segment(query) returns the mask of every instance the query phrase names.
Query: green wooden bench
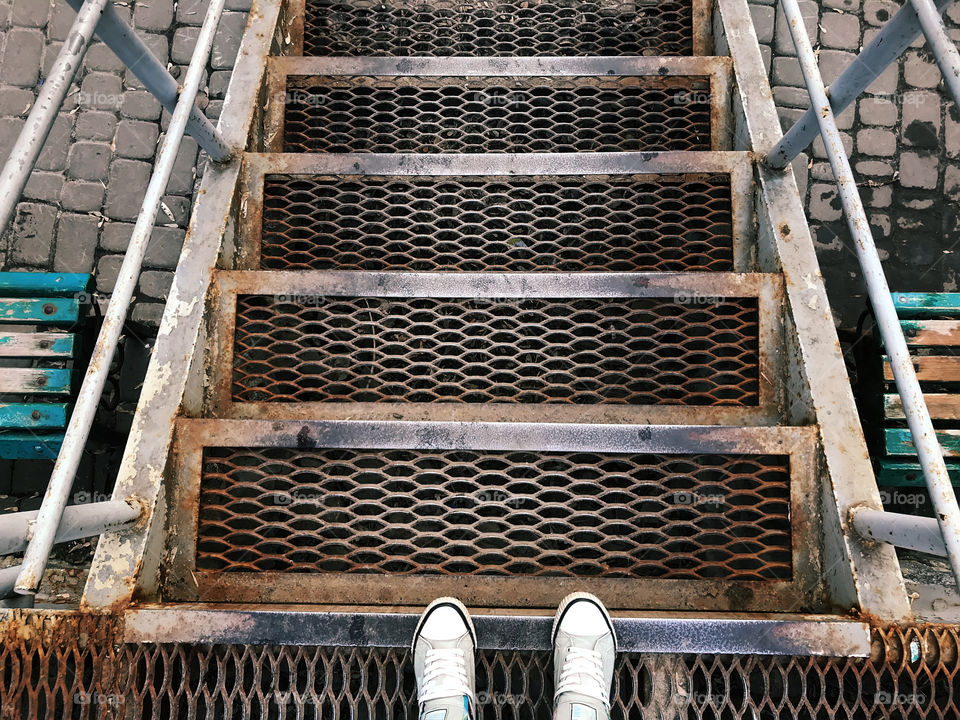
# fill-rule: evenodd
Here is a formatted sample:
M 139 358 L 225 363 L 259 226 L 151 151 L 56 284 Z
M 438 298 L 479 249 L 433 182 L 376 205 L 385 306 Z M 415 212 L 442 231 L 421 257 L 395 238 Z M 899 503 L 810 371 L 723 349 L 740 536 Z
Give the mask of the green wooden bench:
M 928 408 L 937 428 L 937 433 L 954 487 L 960 487 L 960 293 L 902 293 L 892 295 Z M 883 385 L 881 403 L 881 455 L 876 460 L 878 485 L 890 487 L 925 487 L 925 482 L 906 423 L 900 398 L 896 390 L 888 357 L 882 354 L 881 380 Z
M 54 459 L 59 451 L 70 408 L 69 402 L 76 377 L 73 367 L 80 346 L 76 329 L 83 304 L 88 302 L 91 274 L 67 273 L 0 272 L 0 408 L 0 459 Z

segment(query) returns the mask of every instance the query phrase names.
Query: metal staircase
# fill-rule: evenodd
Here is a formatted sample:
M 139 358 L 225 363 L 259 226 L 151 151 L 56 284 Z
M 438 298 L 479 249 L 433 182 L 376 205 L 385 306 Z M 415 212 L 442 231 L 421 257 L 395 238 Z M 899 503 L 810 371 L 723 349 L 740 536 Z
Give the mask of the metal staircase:
M 394 646 L 421 605 L 448 593 L 516 628 L 518 641 L 491 627 L 487 648 L 543 649 L 548 611 L 571 589 L 588 588 L 618 612 L 628 650 L 863 655 L 869 650 L 869 630 L 851 611 L 898 620 L 910 612 L 891 547 L 862 545 L 845 531 L 849 506 L 874 500 L 870 469 L 793 177 L 756 168 L 752 151 L 779 132 L 745 2 L 502 3 L 469 9 L 456 5 L 353 2 L 261 5 L 253 12 L 219 128 L 227 140 L 247 138 L 244 157 L 208 172 L 201 190 L 117 489 L 153 508 L 148 523 L 102 537 L 83 601 L 88 609 L 125 607 L 128 637 L 153 641 Z

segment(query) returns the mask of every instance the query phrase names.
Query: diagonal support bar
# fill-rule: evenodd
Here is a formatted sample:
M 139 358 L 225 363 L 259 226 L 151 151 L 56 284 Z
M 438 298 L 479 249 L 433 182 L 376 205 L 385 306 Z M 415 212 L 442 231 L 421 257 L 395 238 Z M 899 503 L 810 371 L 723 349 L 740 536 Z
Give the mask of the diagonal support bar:
M 883 27 L 877 35 L 831 86 L 828 93 L 833 113 L 838 115 L 857 97 L 921 35 L 921 26 L 917 14 L 911 5 L 907 4 Z M 767 155 L 764 162 L 770 168 L 783 169 L 805 148 L 815 139 L 819 131 L 816 115 L 812 107 L 806 111 Z M 936 0 L 935 7 L 932 0 L 927 0 L 940 14 L 953 0 Z
M 947 33 L 940 13 L 932 0 L 910 0 L 919 20 L 920 25 L 943 75 L 945 81 L 955 102 L 960 106 L 960 53 Z
M 960 582 L 960 511 L 928 410 L 925 403 L 900 324 L 852 171 L 805 27 L 797 0 L 780 0 L 787 20 L 815 115 L 838 187 L 838 191 L 879 328 L 890 358 L 891 365 L 940 529 L 955 578 Z

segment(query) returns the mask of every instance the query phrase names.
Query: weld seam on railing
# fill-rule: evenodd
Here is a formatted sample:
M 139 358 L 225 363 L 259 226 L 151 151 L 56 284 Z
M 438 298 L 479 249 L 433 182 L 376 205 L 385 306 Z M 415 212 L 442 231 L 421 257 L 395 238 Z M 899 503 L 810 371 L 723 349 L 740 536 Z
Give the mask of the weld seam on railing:
M 835 178 L 869 296 L 888 355 L 920 462 L 954 575 L 960 584 L 960 510 L 910 356 L 852 171 L 820 73 L 797 0 L 780 0 L 794 43 L 808 92 Z
M 34 534 L 26 550 L 15 590 L 18 594 L 35 595 L 42 577 L 93 420 L 140 272 L 147 246 L 172 169 L 199 89 L 225 0 L 211 0 L 184 82 L 141 207 L 79 395 L 35 523 Z

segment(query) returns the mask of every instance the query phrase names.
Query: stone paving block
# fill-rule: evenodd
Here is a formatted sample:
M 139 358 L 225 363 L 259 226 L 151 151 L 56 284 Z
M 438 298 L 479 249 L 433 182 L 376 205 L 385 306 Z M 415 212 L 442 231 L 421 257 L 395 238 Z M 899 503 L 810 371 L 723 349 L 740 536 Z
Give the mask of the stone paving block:
M 48 77 L 52 71 L 53 65 L 62 48 L 63 42 L 49 42 L 45 46 L 41 66 L 41 77 Z
M 897 137 L 892 131 L 876 129 L 864 129 L 857 132 L 856 141 L 857 152 L 864 155 L 885 157 L 889 157 L 895 155 L 897 147 Z
M 57 40 L 61 41 L 65 40 L 75 19 L 76 14 L 68 4 L 64 2 L 54 2 L 50 18 L 47 27 L 47 35 L 50 40 Z
M 171 269 L 176 268 L 185 235 L 184 229 L 157 226 L 153 228 L 144 259 L 144 265 L 149 268 Z M 134 227 L 131 223 L 108 222 L 103 225 L 101 233 L 100 246 L 102 250 L 113 253 L 121 253 L 126 251 Z
M 211 51 L 210 66 L 215 69 L 223 69 L 233 67 L 247 21 L 247 14 L 243 12 L 224 12 L 221 18 Z
M 106 180 L 108 175 L 108 169 L 112 151 L 110 144 L 101 142 L 79 141 L 72 145 L 69 152 L 68 167 L 68 175 L 72 178 L 90 180 Z
M 98 261 L 95 275 L 96 287 L 99 292 L 108 293 L 112 292 L 119 274 L 123 259 L 123 255 L 105 255 Z
M 805 109 L 809 107 L 809 96 L 806 89 L 802 88 L 782 86 L 773 87 L 773 95 L 775 103 L 779 107 L 792 107 Z
M 147 296 L 155 299 L 166 300 L 174 275 L 172 271 L 146 270 L 141 273 L 139 281 L 139 288 L 142 293 Z
M 191 198 L 182 196 L 172 195 L 165 195 L 162 201 L 173 217 L 171 220 L 161 208 L 161 213 L 159 217 L 158 222 L 162 224 L 173 223 L 180 227 L 185 228 L 188 224 L 192 206 Z
M 161 108 L 160 103 L 154 98 L 152 94 L 145 90 L 128 90 L 123 95 L 123 101 L 121 112 L 124 117 L 140 120 L 156 121 L 160 117 Z
M 122 103 L 122 97 L 121 80 L 117 75 L 104 72 L 89 72 L 83 79 L 77 100 L 81 110 L 101 110 L 115 112 L 119 110 Z
M 133 15 L 134 24 L 137 28 L 154 32 L 167 32 L 174 18 L 173 0 L 136 0 Z
M 163 303 L 157 303 L 137 302 L 133 308 L 131 317 L 134 322 L 141 323 L 150 327 L 158 327 L 162 318 L 165 306 Z
M 13 227 L 13 238 L 11 258 L 13 263 L 42 267 L 48 266 L 53 245 L 57 212 L 56 208 L 51 205 L 23 202 L 18 205 L 16 217 Z
M 11 117 L 0 117 L 0 160 L 5 161 L 14 145 L 25 123 L 23 119 Z
M 78 139 L 84 139 L 106 141 L 110 141 L 114 138 L 117 120 L 115 115 L 106 111 L 81 110 L 77 116 L 74 132 Z
M 209 4 L 209 0 L 179 0 L 177 5 L 176 18 L 177 24 L 181 25 L 198 26 L 202 25 Z
M 125 159 L 116 159 L 111 164 L 104 212 L 110 218 L 122 220 L 135 220 L 139 212 L 152 169 L 150 163 Z
M 108 46 L 101 42 L 93 42 L 89 48 L 84 59 L 84 65 L 88 70 L 97 71 L 102 71 L 117 72 L 121 70 L 125 67 L 122 61 L 110 50 Z
M 816 180 L 830 182 L 834 182 L 835 180 L 830 164 L 825 161 L 821 161 L 812 163 L 809 170 L 811 177 Z
M 827 159 L 827 155 L 825 149 L 822 139 L 818 136 L 815 140 L 812 146 L 813 150 L 813 157 L 820 159 Z M 852 136 L 845 131 L 840 133 L 842 143 L 848 159 L 852 153 L 854 144 Z
M 775 36 L 774 52 L 779 55 L 795 56 L 796 53 L 789 27 L 781 7 L 778 5 L 776 11 Z M 799 0 L 799 5 L 805 28 L 812 45 L 816 46 L 819 15 L 817 3 L 810 0 Z
M 900 157 L 900 172 L 899 181 L 903 187 L 933 189 L 937 187 L 938 175 L 938 156 L 923 156 L 914 152 L 903 152 Z
M 196 44 L 200 29 L 197 27 L 187 26 L 178 28 L 174 33 L 171 49 L 171 58 L 172 62 L 183 65 L 189 64 L 193 52 Z
M 891 127 L 897 124 L 898 116 L 898 107 L 890 99 L 882 97 L 863 97 L 859 102 L 859 117 L 862 122 L 867 125 L 882 126 Z
M 251 7 L 251 0 L 226 0 L 225 5 L 225 10 L 230 10 L 241 11 L 245 13 L 248 13 Z
M 826 85 L 832 84 L 846 68 L 856 57 L 855 53 L 841 50 L 821 49 L 818 56 L 820 72 Z
M 34 170 L 31 174 L 23 193 L 24 198 L 41 201 L 54 203 L 58 202 L 64 179 L 60 173 Z
M 766 75 L 769 76 L 771 71 L 772 57 L 772 51 L 770 45 L 761 45 L 759 46 L 761 58 L 763 62 Z
M 38 157 L 35 167 L 42 170 L 63 170 L 66 166 L 67 155 L 72 138 L 73 123 L 74 115 L 67 113 L 60 113 L 55 120 Z
M 885 178 L 892 177 L 894 173 L 894 168 L 889 162 L 876 160 L 869 160 L 867 161 L 857 161 L 854 165 L 854 170 L 861 175 L 873 177 L 881 177 Z
M 39 79 L 42 55 L 44 48 L 44 37 L 41 31 L 36 29 L 16 27 L 8 31 L 2 61 L 0 61 L 0 82 L 21 87 L 34 87 Z
M 750 10 L 754 26 L 759 42 L 763 44 L 773 42 L 775 21 L 775 8 L 771 6 L 755 5 L 751 5 Z
M 935 88 L 941 82 L 941 74 L 938 66 L 932 60 L 927 58 L 925 53 L 911 51 L 905 54 L 904 71 L 904 80 L 911 88 Z
M 213 71 L 210 76 L 208 87 L 210 98 L 224 99 L 229 83 L 232 74 L 231 71 Z
M 104 185 L 100 182 L 94 182 L 82 180 L 68 180 L 64 185 L 61 192 L 60 202 L 63 209 L 84 212 L 99 211 L 102 206 L 105 192 Z
M 2 87 L 0 90 L 0 111 L 5 115 L 26 117 L 34 102 L 34 93 L 30 90 L 14 87 Z
M 942 256 L 941 237 L 941 218 L 938 213 L 906 213 L 896 218 L 893 234 L 893 241 L 897 258 L 907 266 L 928 268 Z
M 821 0 L 824 7 L 839 10 L 846 12 L 855 13 L 859 11 L 860 7 L 860 0 Z
M 152 159 L 156 153 L 159 130 L 156 123 L 127 119 L 123 119 L 118 124 L 115 142 L 117 155 L 121 157 L 139 159 Z
M 836 186 L 820 183 L 815 183 L 811 186 L 809 214 L 812 219 L 823 221 L 834 221 L 842 218 L 842 209 Z
M 51 7 L 51 3 L 47 0 L 13 0 L 12 9 L 10 20 L 11 24 L 15 26 L 40 28 L 46 26 L 49 18 Z
M 945 146 L 948 156 L 954 158 L 960 155 L 960 116 L 955 105 L 952 102 L 947 105 L 947 111 L 945 114 Z
M 941 107 L 939 93 L 917 90 L 904 95 L 902 105 L 901 137 L 905 146 L 940 150 Z
M 863 7 L 863 16 L 865 21 L 870 24 L 876 26 L 881 27 L 899 11 L 899 5 L 891 0 L 865 0 Z
M 216 121 L 219 120 L 223 105 L 223 100 L 211 100 L 205 110 L 205 115 L 216 124 Z
M 803 76 L 798 61 L 795 57 L 774 57 L 772 68 L 773 85 L 787 85 L 797 87 L 805 87 Z
M 166 190 L 167 194 L 178 195 L 191 195 L 194 189 L 196 160 L 198 147 L 196 141 L 191 137 L 185 136 L 182 141 L 172 169 L 171 175 Z
M 873 187 L 867 187 L 862 189 L 865 205 L 871 208 L 888 208 L 892 203 L 892 191 L 891 187 L 887 185 Z
M 824 12 L 820 21 L 820 41 L 824 47 L 845 50 L 858 50 L 860 45 L 860 20 L 856 15 L 832 12 Z
M 57 272 L 76 272 L 87 273 L 93 270 L 99 232 L 98 219 L 89 215 L 64 213 L 59 221 L 53 270 Z

